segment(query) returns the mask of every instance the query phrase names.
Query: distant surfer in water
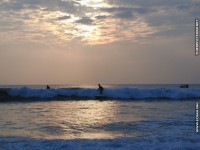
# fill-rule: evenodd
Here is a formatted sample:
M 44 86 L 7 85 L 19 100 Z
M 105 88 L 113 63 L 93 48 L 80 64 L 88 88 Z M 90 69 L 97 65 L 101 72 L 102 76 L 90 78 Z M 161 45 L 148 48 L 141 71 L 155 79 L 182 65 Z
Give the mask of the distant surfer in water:
M 189 88 L 189 85 L 187 84 L 182 84 L 184 85 L 180 85 L 180 88 Z
M 98 90 L 100 93 L 102 95 L 104 88 L 99 84 L 97 85 L 99 86 Z
M 46 89 L 50 89 L 50 86 L 48 85 L 47 84 Z

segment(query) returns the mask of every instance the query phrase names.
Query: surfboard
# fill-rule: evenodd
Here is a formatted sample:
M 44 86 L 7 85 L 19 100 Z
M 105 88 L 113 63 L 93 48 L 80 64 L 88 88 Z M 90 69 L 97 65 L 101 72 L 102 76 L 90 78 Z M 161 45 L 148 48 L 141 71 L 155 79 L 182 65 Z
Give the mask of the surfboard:
M 103 100 L 106 99 L 106 96 L 102 96 L 98 95 L 99 96 L 95 96 L 95 99 L 99 100 Z

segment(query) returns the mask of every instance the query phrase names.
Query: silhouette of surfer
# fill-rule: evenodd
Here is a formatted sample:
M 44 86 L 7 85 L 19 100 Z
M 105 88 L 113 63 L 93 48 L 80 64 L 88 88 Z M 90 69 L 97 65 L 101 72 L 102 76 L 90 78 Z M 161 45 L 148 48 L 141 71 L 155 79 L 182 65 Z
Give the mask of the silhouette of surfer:
M 187 84 L 184 84 L 180 85 L 180 88 L 189 88 L 189 85 Z
M 99 84 L 98 83 L 99 88 L 98 89 L 99 93 L 102 95 L 104 88 Z
M 50 89 L 50 86 L 48 85 L 47 84 L 46 89 Z

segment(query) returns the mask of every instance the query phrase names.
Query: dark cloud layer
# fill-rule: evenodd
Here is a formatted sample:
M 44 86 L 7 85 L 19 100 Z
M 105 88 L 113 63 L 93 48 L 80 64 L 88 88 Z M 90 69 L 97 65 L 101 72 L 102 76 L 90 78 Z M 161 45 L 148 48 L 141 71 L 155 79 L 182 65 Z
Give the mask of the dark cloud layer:
M 115 12 L 113 13 L 118 12 L 125 12 L 130 11 L 134 13 L 143 14 L 149 13 L 154 11 L 148 8 L 140 7 L 111 7 L 109 8 L 102 8 L 101 11 L 103 11 L 112 13 Z
M 133 14 L 131 10 L 128 10 L 115 14 L 116 19 L 117 18 L 121 18 L 124 19 L 122 18 L 127 19 L 133 18 Z
M 76 21 L 76 23 L 84 24 L 89 25 L 93 23 L 93 20 L 88 17 L 84 17 Z
M 57 18 L 59 20 L 66 20 L 72 18 L 69 16 L 62 16 Z
M 104 15 L 99 15 L 94 17 L 97 19 L 105 19 L 109 17 L 110 16 Z

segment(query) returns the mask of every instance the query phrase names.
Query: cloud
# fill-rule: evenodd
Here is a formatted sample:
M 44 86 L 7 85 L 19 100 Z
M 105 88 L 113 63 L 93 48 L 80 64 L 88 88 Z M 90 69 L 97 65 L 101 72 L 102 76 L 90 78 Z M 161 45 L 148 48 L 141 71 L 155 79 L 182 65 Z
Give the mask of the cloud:
M 57 18 L 59 20 L 66 20 L 72 18 L 69 16 L 62 16 Z
M 93 23 L 93 20 L 88 17 L 84 17 L 76 21 L 75 22 L 77 23 L 89 25 Z
M 190 21 L 193 16 L 198 16 L 200 7 L 200 3 L 196 1 L 183 0 L 181 4 L 178 0 L 169 1 L 159 0 L 161 1 L 153 0 L 149 1 L 143 0 L 103 0 L 93 1 L 88 0 L 83 2 L 79 0 L 19 0 L 11 0 L 9 1 L 1 1 L 0 6 L 0 34 L 4 35 L 9 32 L 9 35 L 22 35 L 23 37 L 27 36 L 31 41 L 31 36 L 32 34 L 32 39 L 37 40 L 36 35 L 41 37 L 42 41 L 46 41 L 46 39 L 58 39 L 54 41 L 64 44 L 74 39 L 78 39 L 86 44 L 91 43 L 93 44 L 98 43 L 104 44 L 112 42 L 127 40 L 131 41 L 135 41 L 141 37 L 146 38 L 150 36 L 165 34 L 170 28 L 176 30 L 176 28 L 185 29 L 179 25 L 186 26 L 192 23 Z M 138 24 L 144 23 L 146 25 L 140 27 L 135 24 L 138 20 L 142 20 Z M 149 30 L 145 32 L 143 28 L 147 28 Z M 181 33 L 181 31 L 177 29 L 177 33 Z M 140 35 L 136 30 L 141 31 Z M 133 33 L 137 32 L 137 36 Z
M 25 9 L 37 9 L 40 5 L 41 7 L 42 2 L 41 4 L 41 0 L 33 0 L 35 1 L 29 0 L 17 0 L 19 1 L 9 0 L 11 1 L 6 1 L 2 2 L 0 6 L 0 10 L 4 10 L 9 11 L 7 10 L 12 11 L 10 10 L 19 11 Z
M 97 19 L 105 19 L 109 17 L 110 16 L 104 15 L 99 15 L 94 17 Z
M 109 18 L 111 19 L 105 20 L 99 24 L 96 25 L 98 29 L 99 30 L 94 30 L 89 37 L 85 38 L 83 38 L 83 42 L 84 41 L 90 44 L 90 45 L 103 44 L 116 42 L 125 41 L 139 42 L 138 39 L 142 39 L 143 38 L 144 39 L 154 33 L 157 32 L 155 28 L 150 27 L 146 21 L 142 19 L 129 20 L 125 19 L 126 20 L 117 20 L 113 18 Z M 141 42 L 143 40 L 139 41 Z
M 148 14 L 153 12 L 157 12 L 155 11 L 157 10 L 153 9 L 141 7 L 137 7 L 139 8 L 134 8 L 134 10 L 133 11 L 139 14 Z
M 180 10 L 189 10 L 190 8 L 191 7 L 187 4 L 179 4 L 181 5 L 177 5 L 176 8 Z
M 117 18 L 128 19 L 133 18 L 133 14 L 131 10 L 126 10 L 128 11 L 125 11 L 115 14 L 116 19 Z
M 134 17 L 135 15 L 139 16 L 137 15 L 144 15 L 149 14 L 157 11 L 155 9 L 140 7 L 111 7 L 109 8 L 101 8 L 102 13 L 103 12 L 107 12 L 111 14 L 109 15 L 113 15 L 116 18 L 120 18 L 124 19 L 122 18 L 130 19 Z
M 151 28 L 145 20 L 142 20 L 139 24 L 144 23 L 147 25 L 139 27 L 135 23 L 139 17 L 140 18 L 139 14 L 144 14 L 149 12 L 147 8 L 137 7 L 134 8 L 130 7 L 116 7 L 111 5 L 108 7 L 105 5 L 101 7 L 96 7 L 96 1 L 87 4 L 81 5 L 81 1 L 74 0 L 68 1 L 56 0 L 38 0 L 34 1 L 28 0 L 22 0 L 16 1 L 12 0 L 8 2 L 4 2 L 4 7 L 0 7 L 0 11 L 6 14 L 11 13 L 5 16 L 6 15 L 1 14 L 1 23 L 4 19 L 4 24 L 1 25 L 5 27 L 0 27 L 0 31 L 5 32 L 9 32 L 10 35 L 20 35 L 18 36 L 10 36 L 13 37 L 25 37 L 26 40 L 34 41 L 38 40 L 44 42 L 50 40 L 56 41 L 64 44 L 69 41 L 74 39 L 78 39 L 85 44 L 104 44 L 118 41 L 123 40 L 135 41 L 138 37 L 145 37 L 157 31 Z M 136 31 L 145 31 L 141 28 L 147 28 L 146 32 L 141 32 L 140 34 Z M 16 31 L 10 29 L 14 27 Z M 55 17 L 59 21 L 55 21 Z M 101 3 L 97 3 L 99 5 Z M 9 9 L 14 8 L 16 9 Z
M 155 7 L 164 7 L 162 6 L 169 7 L 174 6 L 178 4 L 180 4 L 180 0 L 167 1 L 165 0 L 150 0 L 152 1 L 146 0 L 114 0 L 116 1 L 111 0 L 107 0 L 108 3 L 114 6 L 125 7 L 135 7 L 139 6 L 147 8 L 152 7 L 150 8 Z M 193 3 L 192 1 L 188 0 L 182 0 L 181 2 L 182 4 L 186 3 L 190 2 L 188 3 Z
M 113 13 L 120 12 L 129 11 L 133 10 L 133 8 L 123 7 L 108 7 L 110 8 L 105 7 L 104 8 L 100 8 L 101 11 L 106 12 Z

